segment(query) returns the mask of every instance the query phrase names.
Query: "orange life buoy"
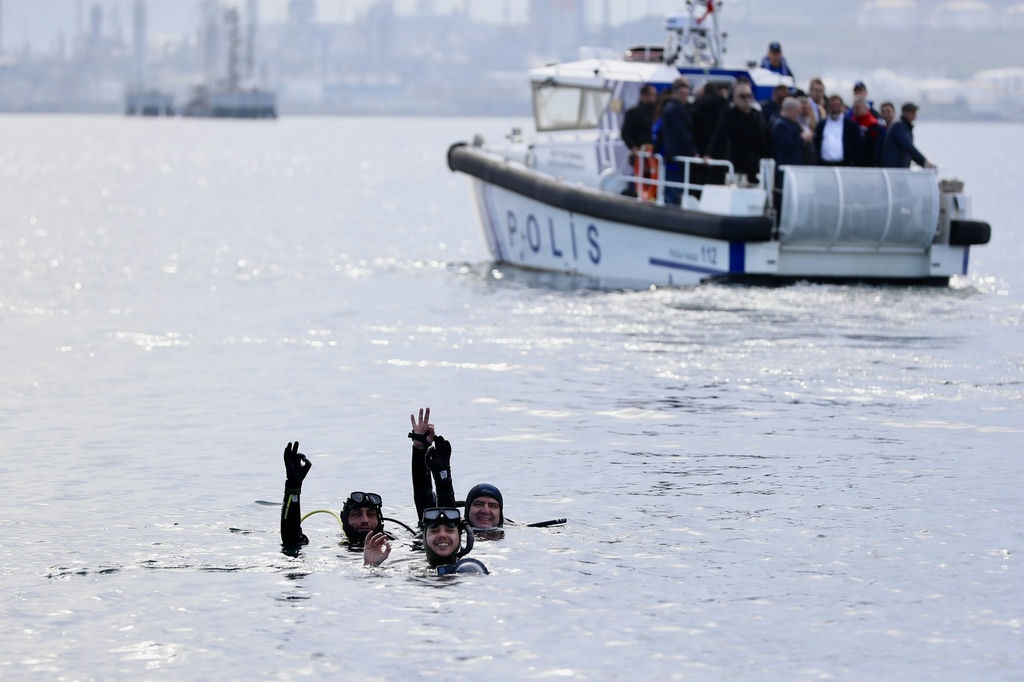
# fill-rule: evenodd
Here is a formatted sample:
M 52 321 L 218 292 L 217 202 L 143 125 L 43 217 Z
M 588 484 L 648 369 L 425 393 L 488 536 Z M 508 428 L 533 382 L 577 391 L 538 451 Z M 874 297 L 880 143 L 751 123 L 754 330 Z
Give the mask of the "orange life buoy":
M 657 186 L 656 182 L 659 176 L 658 159 L 653 156 L 653 145 L 645 144 L 640 147 L 640 154 L 635 154 L 634 173 L 636 177 L 644 179 L 648 182 L 638 182 L 638 194 L 644 201 L 655 201 L 657 194 Z

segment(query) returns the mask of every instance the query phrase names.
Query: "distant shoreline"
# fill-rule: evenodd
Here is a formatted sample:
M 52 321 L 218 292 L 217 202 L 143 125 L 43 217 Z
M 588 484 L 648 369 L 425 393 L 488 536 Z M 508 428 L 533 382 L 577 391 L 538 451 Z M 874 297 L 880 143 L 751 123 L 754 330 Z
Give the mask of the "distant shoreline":
M 326 117 L 349 118 L 387 117 L 400 118 L 533 118 L 530 111 L 441 111 L 411 111 L 407 110 L 343 112 L 305 108 L 293 110 L 282 108 L 276 118 L 305 118 Z M 129 119 L 200 119 L 213 117 L 192 117 L 176 114 L 169 116 L 149 116 L 127 115 L 118 107 L 59 107 L 20 108 L 0 107 L 0 115 L 73 115 L 120 116 Z M 1019 118 L 976 114 L 969 112 L 948 111 L 946 107 L 936 106 L 934 110 L 922 105 L 920 123 L 939 122 L 1024 123 L 1024 117 Z M 249 119 L 271 121 L 276 119 Z M 247 120 L 239 118 L 225 120 Z

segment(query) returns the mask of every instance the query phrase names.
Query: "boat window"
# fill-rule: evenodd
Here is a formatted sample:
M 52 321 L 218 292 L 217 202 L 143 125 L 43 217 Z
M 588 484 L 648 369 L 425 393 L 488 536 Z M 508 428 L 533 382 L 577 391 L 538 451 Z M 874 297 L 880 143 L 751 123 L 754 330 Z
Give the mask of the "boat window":
M 602 114 L 610 102 L 612 92 L 609 90 L 549 83 L 534 83 L 533 96 L 536 127 L 538 131 L 597 128 Z

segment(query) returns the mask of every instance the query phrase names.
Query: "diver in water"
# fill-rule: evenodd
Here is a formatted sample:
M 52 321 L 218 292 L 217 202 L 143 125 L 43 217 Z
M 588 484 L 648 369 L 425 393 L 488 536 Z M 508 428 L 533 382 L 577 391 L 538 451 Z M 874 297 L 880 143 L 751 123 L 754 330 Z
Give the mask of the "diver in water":
M 418 417 L 410 414 L 412 429 L 408 435 L 413 440 L 412 457 L 412 473 L 414 497 L 418 514 L 421 519 L 425 509 L 432 507 L 456 507 L 450 464 L 451 450 L 450 442 L 437 435 L 430 420 L 430 407 L 419 409 Z M 481 483 L 472 487 L 465 499 L 466 520 L 475 531 L 500 529 L 505 523 L 502 494 L 496 486 L 488 483 Z M 494 533 L 484 535 L 485 539 L 496 539 Z
M 491 530 L 498 529 L 504 526 L 505 520 L 503 513 L 503 498 L 499 489 L 494 485 L 487 483 L 481 483 L 472 487 L 466 496 L 465 504 L 467 520 L 475 530 Z
M 432 507 L 424 510 L 421 520 L 422 535 L 422 543 L 429 566 L 436 570 L 438 575 L 469 574 L 489 574 L 488 570 L 482 562 L 474 558 L 466 558 L 474 546 L 474 536 L 472 528 L 462 518 L 457 507 Z M 366 548 L 364 552 L 364 564 L 369 565 L 380 565 L 387 557 L 390 551 L 386 536 L 381 532 L 371 532 L 366 539 Z M 465 534 L 465 545 L 463 545 L 463 534 Z
M 340 515 L 340 521 L 350 549 L 354 551 L 363 550 L 365 563 L 380 564 L 391 552 L 390 537 L 384 532 L 381 496 L 375 493 L 352 491 L 344 502 Z M 299 442 L 288 442 L 284 451 L 284 460 L 286 471 L 285 495 L 282 505 L 280 529 L 282 542 L 286 550 L 293 551 L 309 542 L 301 527 L 300 497 L 302 484 L 312 465 L 307 456 L 299 452 Z M 372 549 L 365 545 L 366 537 L 372 533 L 380 537 Z

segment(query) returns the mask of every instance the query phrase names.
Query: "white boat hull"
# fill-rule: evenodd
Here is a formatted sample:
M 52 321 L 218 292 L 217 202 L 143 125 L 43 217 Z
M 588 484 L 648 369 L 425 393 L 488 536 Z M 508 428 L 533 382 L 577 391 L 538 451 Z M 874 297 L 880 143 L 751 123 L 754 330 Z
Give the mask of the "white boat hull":
M 687 233 L 686 221 L 714 218 L 673 207 L 647 206 L 642 210 L 666 212 L 678 219 L 678 228 L 652 227 L 606 218 L 608 201 L 627 208 L 635 204 L 631 200 L 559 180 L 488 156 L 487 152 L 463 149 L 463 153 L 492 166 L 490 175 L 506 173 L 515 176 L 512 181 L 493 182 L 472 166 L 457 168 L 469 173 L 479 217 L 489 250 L 495 262 L 527 269 L 583 276 L 604 287 L 632 287 L 693 285 L 714 280 L 761 283 L 798 281 L 856 281 L 946 285 L 951 275 L 966 274 L 970 245 L 942 243 L 911 243 L 893 243 L 893 234 L 874 243 L 843 241 L 817 243 L 815 235 L 792 234 L 790 244 L 766 233 L 751 239 L 723 238 Z M 513 189 L 526 178 L 547 186 L 546 194 L 569 199 L 573 205 L 585 208 L 594 203 L 594 211 L 572 209 Z
M 970 245 L 989 243 L 990 225 L 970 218 L 970 202 L 958 178 L 939 179 L 935 172 L 873 166 L 781 164 L 756 140 L 759 114 L 744 117 L 743 129 L 710 125 L 708 99 L 693 101 L 690 112 L 702 111 L 700 137 L 695 119 L 685 126 L 686 116 L 674 119 L 670 145 L 662 138 L 649 95 L 688 102 L 687 92 L 675 84 L 684 77 L 692 91 L 710 87 L 712 95 L 746 82 L 757 101 L 794 86 L 793 78 L 750 63 L 735 69 L 722 64 L 725 35 L 719 31 L 720 2 L 686 2 L 687 14 L 667 15 L 665 47 L 635 46 L 618 56 L 603 54 L 531 69 L 535 133 L 527 136 L 514 127 L 504 143 L 490 145 L 480 136 L 448 148 L 448 168 L 470 176 L 486 240 L 494 261 L 522 268 L 588 277 L 605 287 L 687 286 L 714 279 L 769 284 L 800 280 L 948 285 L 950 277 L 967 273 Z M 652 120 L 649 141 L 644 139 L 648 117 Z
M 488 246 L 494 261 L 524 268 L 587 276 L 606 286 L 667 285 L 689 285 L 725 275 L 736 269 L 744 269 L 748 249 L 763 269 L 778 254 L 778 246 L 768 243 L 731 246 L 728 241 L 676 234 L 614 222 L 553 207 L 477 179 L 473 179 L 474 195 Z

